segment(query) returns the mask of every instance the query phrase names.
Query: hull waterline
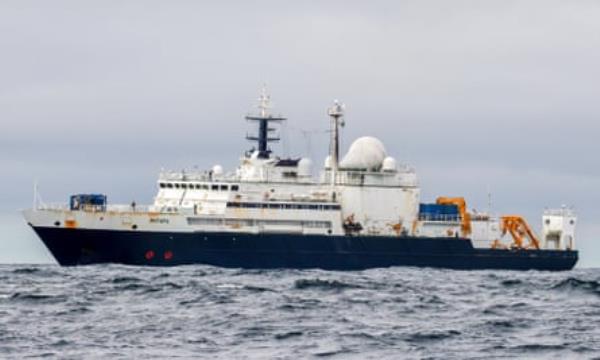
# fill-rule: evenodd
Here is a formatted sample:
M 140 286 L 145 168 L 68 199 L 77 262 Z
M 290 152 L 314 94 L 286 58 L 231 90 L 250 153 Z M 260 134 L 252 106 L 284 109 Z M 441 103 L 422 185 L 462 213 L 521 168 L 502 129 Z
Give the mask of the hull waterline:
M 397 237 L 371 236 L 338 236 L 316 235 L 224 233 L 200 232 L 160 232 L 72 229 L 45 227 L 33 227 L 59 264 L 66 266 L 105 263 L 115 263 L 133 265 L 169 266 L 188 264 L 203 264 L 234 268 L 317 268 L 335 270 L 357 270 L 380 267 L 403 266 L 432 267 L 466 270 L 497 269 L 516 270 L 547 270 L 552 271 L 571 270 L 578 260 L 578 251 L 483 249 L 474 248 L 468 239 L 454 238 Z

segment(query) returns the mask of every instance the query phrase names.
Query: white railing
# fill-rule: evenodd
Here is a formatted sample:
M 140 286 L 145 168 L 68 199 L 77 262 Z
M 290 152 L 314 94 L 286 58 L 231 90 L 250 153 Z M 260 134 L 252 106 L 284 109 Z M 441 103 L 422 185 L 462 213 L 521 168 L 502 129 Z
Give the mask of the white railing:
M 79 209 L 73 211 L 94 212 L 107 212 L 130 213 L 144 213 L 151 212 L 155 211 L 154 207 L 146 205 L 136 205 L 134 208 L 132 205 L 120 204 L 114 204 L 105 206 L 97 205 L 81 205 Z M 42 204 L 38 204 L 35 210 L 46 210 L 67 211 L 71 211 L 70 205 L 63 203 L 46 203 Z
M 346 170 L 340 171 L 337 175 L 337 183 L 341 184 L 356 185 L 387 186 L 395 186 L 414 187 L 418 186 L 418 181 L 415 173 L 406 168 L 406 171 L 392 173 L 378 172 L 358 171 Z M 326 172 L 326 177 L 328 177 L 328 172 Z
M 418 219 L 420 220 L 418 221 L 440 222 L 450 222 L 457 223 L 461 221 L 461 217 L 458 215 L 443 215 L 423 214 L 419 214 Z
M 544 210 L 544 215 L 553 216 L 558 216 L 571 217 L 575 216 L 575 212 L 573 209 L 564 207 L 565 208 L 557 209 L 548 209 Z
M 60 203 L 38 203 L 35 208 L 37 210 L 70 210 L 70 206 L 68 204 Z
M 237 180 L 237 179 L 234 173 L 217 174 L 213 174 L 209 171 L 203 170 L 195 170 L 173 171 L 161 171 L 159 174 L 159 181 L 201 181 L 205 182 L 218 181 L 233 181 Z

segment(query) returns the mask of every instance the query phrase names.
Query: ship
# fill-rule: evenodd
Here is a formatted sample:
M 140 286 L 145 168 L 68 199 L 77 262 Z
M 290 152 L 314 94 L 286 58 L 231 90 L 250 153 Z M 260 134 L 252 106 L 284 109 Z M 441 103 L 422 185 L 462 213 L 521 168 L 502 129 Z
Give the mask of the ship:
M 272 151 L 272 145 L 280 140 L 280 128 L 286 117 L 273 114 L 270 97 L 263 88 L 256 110 L 246 115 L 245 120 L 256 126 L 246 137 L 254 146 L 242 155 L 237 169 L 227 172 L 218 164 L 206 170 L 161 171 L 156 184 L 157 193 L 152 204 L 110 204 L 103 193 L 71 194 L 68 203 L 48 204 L 41 202 L 35 191 L 33 208 L 23 211 L 25 219 L 60 265 L 67 266 L 106 263 L 158 266 L 202 264 L 229 268 L 359 270 L 372 268 L 402 266 L 429 267 L 465 270 L 491 269 L 560 271 L 572 269 L 578 261 L 575 239 L 576 213 L 565 206 L 543 211 L 541 237 L 536 233 L 522 215 L 494 215 L 469 209 L 465 198 L 460 196 L 441 196 L 429 202 L 422 202 L 416 171 L 387 154 L 384 144 L 373 136 L 360 137 L 353 142 L 344 157 L 340 157 L 340 128 L 345 126 L 345 106 L 337 101 L 327 110 L 330 137 L 328 154 L 318 174 L 313 174 L 313 162 L 307 157 L 279 157 Z

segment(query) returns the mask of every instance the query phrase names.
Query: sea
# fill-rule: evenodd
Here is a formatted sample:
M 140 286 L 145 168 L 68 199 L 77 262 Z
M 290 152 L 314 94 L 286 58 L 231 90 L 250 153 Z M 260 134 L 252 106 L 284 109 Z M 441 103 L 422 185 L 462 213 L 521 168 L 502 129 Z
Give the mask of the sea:
M 459 271 L 422 268 L 391 268 L 341 272 L 317 270 L 258 270 L 226 269 L 208 266 L 144 267 L 101 265 L 63 268 L 55 265 L 0 265 L 0 359 L 11 359 L 371 359 L 600 359 L 600 269 L 579 269 L 567 272 Z

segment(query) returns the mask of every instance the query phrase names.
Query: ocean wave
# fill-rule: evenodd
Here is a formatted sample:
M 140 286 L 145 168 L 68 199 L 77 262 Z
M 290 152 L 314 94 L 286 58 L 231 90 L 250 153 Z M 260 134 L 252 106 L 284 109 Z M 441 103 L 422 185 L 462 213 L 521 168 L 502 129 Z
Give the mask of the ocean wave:
M 363 287 L 355 284 L 351 284 L 336 280 L 324 280 L 317 278 L 314 279 L 299 279 L 294 282 L 294 288 L 301 290 L 314 289 L 319 290 L 332 291 L 330 290 L 336 291 L 348 289 L 358 289 Z
M 406 340 L 410 342 L 422 343 L 425 342 L 439 341 L 454 337 L 461 335 L 461 332 L 456 330 L 435 330 L 437 331 L 423 332 L 418 332 L 410 334 L 406 336 Z
M 65 302 L 69 299 L 66 294 L 53 295 L 49 294 L 29 293 L 22 293 L 18 292 L 10 295 L 10 300 L 18 302 L 39 303 L 56 303 Z
M 566 279 L 559 282 L 552 286 L 552 289 L 558 290 L 569 291 L 580 291 L 591 294 L 596 295 L 600 295 L 600 282 L 593 280 L 584 280 L 573 277 L 570 277 Z

